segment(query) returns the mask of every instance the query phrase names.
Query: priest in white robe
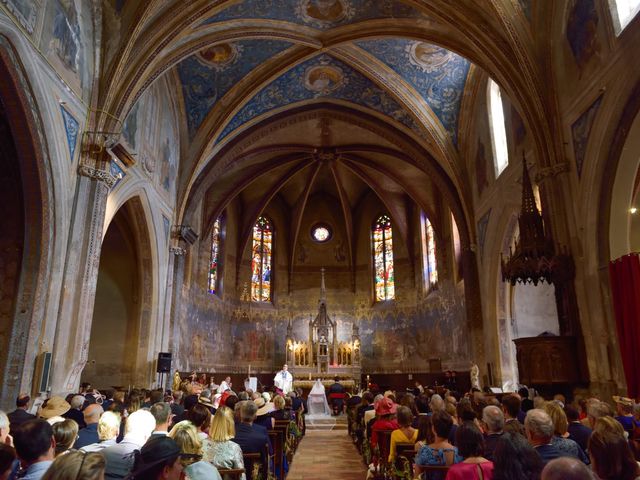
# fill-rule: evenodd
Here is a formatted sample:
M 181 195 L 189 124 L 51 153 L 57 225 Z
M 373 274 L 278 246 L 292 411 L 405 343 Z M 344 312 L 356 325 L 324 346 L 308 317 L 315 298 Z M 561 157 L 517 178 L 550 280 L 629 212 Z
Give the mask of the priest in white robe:
M 293 378 L 292 374 L 288 370 L 288 365 L 284 364 L 281 371 L 277 372 L 274 378 L 274 385 L 279 389 L 286 395 L 293 390 Z

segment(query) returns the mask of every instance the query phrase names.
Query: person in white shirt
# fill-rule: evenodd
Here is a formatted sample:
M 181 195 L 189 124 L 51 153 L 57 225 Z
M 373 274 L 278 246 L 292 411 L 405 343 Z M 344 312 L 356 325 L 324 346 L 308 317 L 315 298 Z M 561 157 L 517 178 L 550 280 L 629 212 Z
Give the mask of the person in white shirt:
M 288 365 L 284 364 L 282 370 L 277 373 L 274 378 L 274 385 L 282 391 L 284 395 L 286 395 L 293 390 L 293 377 L 288 370 Z
M 228 375 L 221 383 L 218 387 L 217 392 L 219 394 L 221 394 L 228 390 L 231 390 L 231 379 Z

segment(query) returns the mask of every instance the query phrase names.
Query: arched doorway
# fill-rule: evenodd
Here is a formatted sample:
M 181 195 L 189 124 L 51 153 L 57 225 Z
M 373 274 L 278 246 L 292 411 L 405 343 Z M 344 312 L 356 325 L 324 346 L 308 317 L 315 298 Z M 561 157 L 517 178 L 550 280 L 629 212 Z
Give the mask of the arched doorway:
M 49 269 L 53 246 L 53 206 L 49 201 L 52 188 L 48 157 L 43 141 L 43 127 L 31 89 L 18 55 L 7 38 L 0 34 L 0 211 L 2 215 L 0 230 L 0 406 L 13 406 L 16 395 L 21 391 L 31 392 L 35 358 L 43 344 L 41 339 L 49 277 Z
M 122 206 L 115 215 L 108 227 L 102 244 L 87 364 L 82 372 L 81 381 L 90 383 L 97 388 L 139 386 L 147 386 L 148 378 L 147 344 L 151 313 L 152 277 L 148 230 L 145 223 L 143 207 L 139 198 L 135 197 Z

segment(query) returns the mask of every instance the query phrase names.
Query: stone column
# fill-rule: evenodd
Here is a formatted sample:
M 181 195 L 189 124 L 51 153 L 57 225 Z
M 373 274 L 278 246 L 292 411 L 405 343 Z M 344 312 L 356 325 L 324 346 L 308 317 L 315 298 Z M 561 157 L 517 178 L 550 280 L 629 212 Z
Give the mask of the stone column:
M 85 163 L 79 166 L 70 228 L 67 259 L 65 264 L 59 310 L 53 349 L 51 387 L 53 394 L 67 393 L 77 391 L 82 371 L 87 361 L 102 241 L 107 197 L 116 180 L 108 170 L 107 150 L 101 153 L 106 169 L 96 168 Z
M 184 370 L 186 366 L 181 363 L 180 341 L 182 337 L 180 331 L 182 298 L 184 293 L 183 288 L 185 271 L 186 249 L 179 246 L 171 246 L 169 249 L 171 257 L 169 274 L 173 285 L 167 289 L 171 291 L 172 299 L 170 311 L 169 345 L 169 349 L 172 353 L 172 370 Z

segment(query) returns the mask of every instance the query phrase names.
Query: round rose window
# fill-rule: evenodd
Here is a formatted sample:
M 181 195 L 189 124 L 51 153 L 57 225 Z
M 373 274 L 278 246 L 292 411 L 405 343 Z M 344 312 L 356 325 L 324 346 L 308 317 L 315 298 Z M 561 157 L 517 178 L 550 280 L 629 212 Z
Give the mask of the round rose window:
M 322 243 L 326 242 L 331 239 L 332 234 L 331 230 L 329 226 L 324 224 L 319 224 L 314 226 L 311 230 L 311 235 L 313 239 L 317 242 Z

